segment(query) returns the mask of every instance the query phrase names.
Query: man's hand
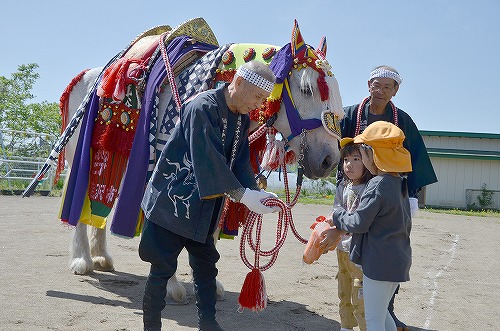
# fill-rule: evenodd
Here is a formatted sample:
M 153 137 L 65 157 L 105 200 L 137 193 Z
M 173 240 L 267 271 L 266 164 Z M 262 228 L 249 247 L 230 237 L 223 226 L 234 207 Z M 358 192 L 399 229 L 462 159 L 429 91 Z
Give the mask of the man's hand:
M 241 197 L 240 203 L 244 204 L 250 210 L 256 213 L 261 214 L 271 213 L 276 210 L 271 207 L 269 207 L 262 204 L 262 200 L 273 197 L 274 198 L 277 196 L 273 193 L 262 190 L 259 191 L 246 188 L 242 198 Z
M 410 206 L 410 212 L 411 218 L 413 218 L 419 209 L 418 204 L 418 199 L 416 198 L 411 198 L 410 196 L 409 200 Z

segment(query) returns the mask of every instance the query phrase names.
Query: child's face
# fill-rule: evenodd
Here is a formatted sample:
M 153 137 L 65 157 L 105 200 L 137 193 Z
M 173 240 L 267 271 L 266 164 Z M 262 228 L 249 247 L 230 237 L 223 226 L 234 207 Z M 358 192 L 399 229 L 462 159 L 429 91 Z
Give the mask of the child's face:
M 354 151 L 354 152 L 346 156 L 343 160 L 343 170 L 346 176 L 355 184 L 357 184 L 363 175 L 365 169 L 363 164 L 361 155 L 358 151 Z

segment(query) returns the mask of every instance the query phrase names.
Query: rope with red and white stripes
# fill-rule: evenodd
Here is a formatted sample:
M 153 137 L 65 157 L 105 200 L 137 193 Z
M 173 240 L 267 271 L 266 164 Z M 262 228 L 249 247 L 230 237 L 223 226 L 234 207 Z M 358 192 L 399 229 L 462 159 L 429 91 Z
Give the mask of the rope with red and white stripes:
M 285 187 L 286 203 L 277 198 L 267 198 L 262 202 L 265 206 L 272 207 L 276 207 L 280 209 L 278 216 L 276 228 L 276 238 L 274 247 L 267 251 L 261 249 L 261 243 L 262 221 L 263 215 L 250 211 L 246 220 L 243 226 L 240 242 L 240 256 L 243 262 L 250 270 L 257 269 L 261 271 L 267 270 L 276 262 L 279 252 L 285 241 L 289 226 L 292 232 L 301 243 L 306 244 L 308 240 L 300 235 L 297 230 L 293 221 L 291 209 L 296 203 L 302 186 L 298 185 L 293 199 L 290 203 L 290 197 L 288 183 L 288 178 L 285 164 L 283 164 L 284 178 Z M 250 247 L 255 254 L 254 259 L 254 264 L 250 263 L 247 257 L 246 250 L 246 243 Z M 260 264 L 260 257 L 272 257 L 267 263 L 262 266 Z M 255 232 L 255 239 L 252 237 Z
M 267 129 L 266 124 L 263 124 L 249 136 L 249 144 L 252 144 L 256 139 L 260 138 L 263 134 L 267 132 Z
M 166 73 L 176 105 L 177 111 L 180 112 L 181 106 L 181 101 L 175 80 L 172 67 L 170 62 L 168 56 L 164 42 L 164 38 L 170 34 L 170 30 L 169 32 L 164 32 L 160 37 L 159 44 L 161 52 L 165 65 L 166 69 Z
M 270 268 L 276 261 L 280 249 L 283 245 L 285 241 L 289 224 L 292 217 L 290 208 L 287 207 L 284 202 L 276 198 L 269 198 L 263 201 L 263 204 L 269 207 L 276 207 L 280 208 L 276 230 L 276 237 L 275 246 L 271 249 L 267 251 L 261 251 L 262 214 L 258 214 L 250 211 L 241 235 L 240 246 L 240 255 L 243 262 L 250 270 L 257 269 L 261 271 L 264 271 Z M 254 265 L 251 264 L 246 255 L 246 244 L 247 242 L 255 253 L 254 261 Z M 272 259 L 261 267 L 259 260 L 260 256 L 270 256 Z M 255 226 L 255 241 L 253 240 L 252 235 Z

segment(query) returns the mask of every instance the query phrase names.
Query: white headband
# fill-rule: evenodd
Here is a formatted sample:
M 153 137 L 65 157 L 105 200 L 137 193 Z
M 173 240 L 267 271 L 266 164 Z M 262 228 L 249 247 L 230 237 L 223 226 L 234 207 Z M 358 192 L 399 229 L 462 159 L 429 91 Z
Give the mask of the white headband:
M 237 71 L 236 74 L 237 75 L 256 86 L 270 93 L 272 92 L 274 87 L 274 83 L 264 78 L 258 74 L 250 70 L 240 66 Z
M 402 82 L 402 80 L 399 74 L 393 71 L 388 70 L 383 68 L 377 68 L 370 73 L 370 76 L 369 81 L 370 81 L 375 78 L 389 78 L 394 80 L 399 86 Z

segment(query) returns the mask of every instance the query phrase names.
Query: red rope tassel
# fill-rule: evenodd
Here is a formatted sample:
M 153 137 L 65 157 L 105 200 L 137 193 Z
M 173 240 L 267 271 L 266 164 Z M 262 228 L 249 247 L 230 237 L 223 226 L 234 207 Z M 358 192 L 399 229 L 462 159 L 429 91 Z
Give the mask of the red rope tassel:
M 259 137 L 250 143 L 249 147 L 250 149 L 250 162 L 254 173 L 257 174 L 259 173 L 260 161 L 264 153 L 266 146 L 266 141 L 267 139 L 265 134 L 264 134 Z
M 226 200 L 227 206 L 227 210 L 224 221 L 225 228 L 231 231 L 238 230 L 239 226 L 243 225 L 248 215 L 249 210 L 246 206 L 238 202 L 234 202 L 229 199 Z
M 325 74 L 323 70 L 319 70 L 319 75 L 317 79 L 318 88 L 320 92 L 321 100 L 324 101 L 328 100 L 329 96 L 329 88 L 327 83 L 325 79 Z
M 267 295 L 266 291 L 264 278 L 262 272 L 258 268 L 254 268 L 247 275 L 244 282 L 238 299 L 240 308 L 239 309 L 240 312 L 245 308 L 249 309 L 256 312 L 263 310 L 267 307 Z

